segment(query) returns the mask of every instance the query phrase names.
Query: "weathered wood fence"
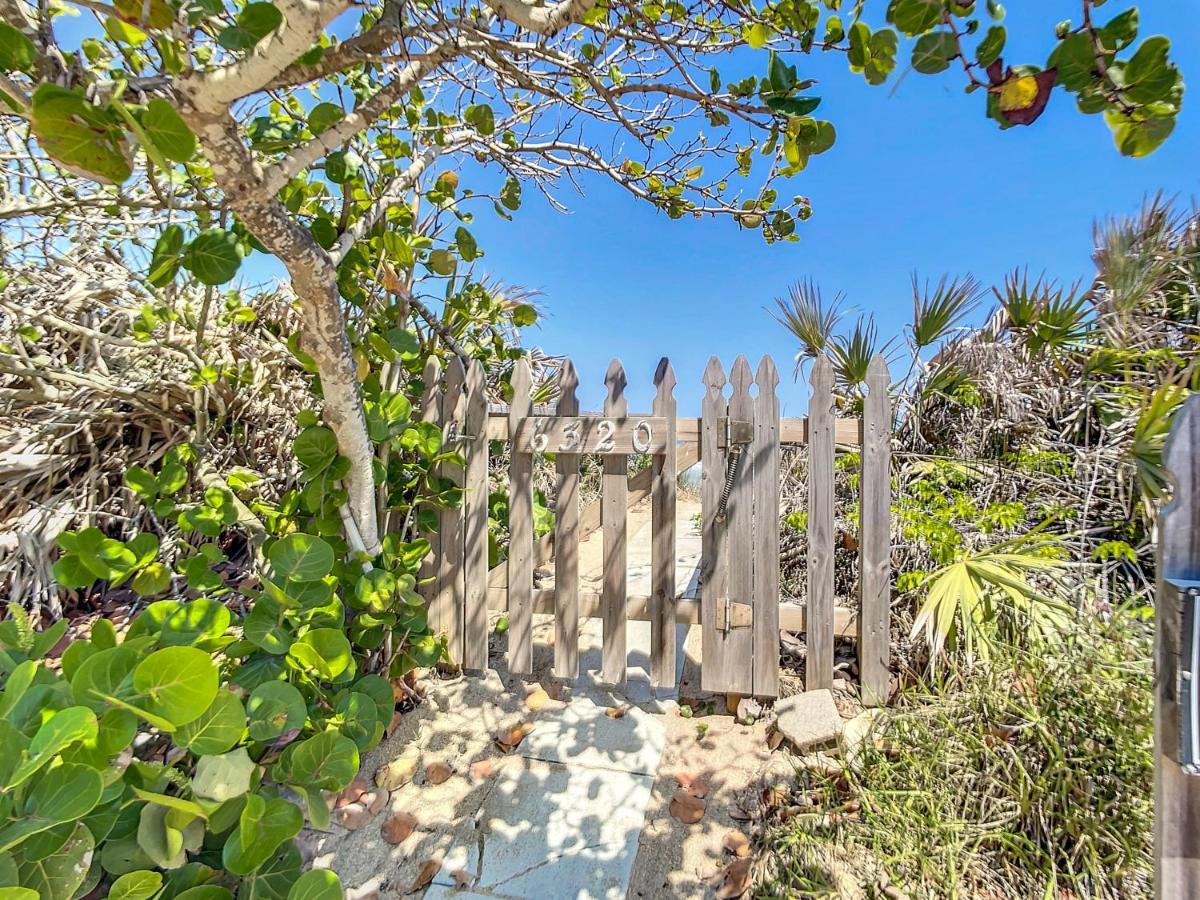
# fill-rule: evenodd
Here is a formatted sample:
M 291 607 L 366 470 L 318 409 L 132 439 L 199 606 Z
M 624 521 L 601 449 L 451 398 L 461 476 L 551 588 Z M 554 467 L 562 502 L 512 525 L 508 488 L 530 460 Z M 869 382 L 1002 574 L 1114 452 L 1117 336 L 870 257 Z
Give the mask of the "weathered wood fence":
M 1200 673 L 1200 544 L 1200 397 L 1192 395 L 1176 418 L 1162 456 L 1174 485 L 1173 501 L 1161 512 L 1158 539 L 1158 579 L 1155 618 L 1155 855 L 1157 896 L 1169 900 L 1200 897 L 1200 776 L 1200 697 L 1194 681 Z
M 607 396 L 602 414 L 579 415 L 577 372 L 569 361 L 562 366 L 555 407 L 534 409 L 528 365 L 519 361 L 511 378 L 512 399 L 506 410 L 488 410 L 482 368 L 452 360 L 443 374 L 433 362 L 425 371 L 424 419 L 440 424 L 465 461 L 465 466 L 445 464 L 439 474 L 464 488 L 462 506 L 442 511 L 421 582 L 434 630 L 446 633 L 451 659 L 468 669 L 486 668 L 488 610 L 507 610 L 509 671 L 525 675 L 533 670 L 533 614 L 555 616 L 555 676 L 574 679 L 579 673 L 579 620 L 603 619 L 602 680 L 618 686 L 626 679 L 626 622 L 631 619 L 651 622 L 651 680 L 658 688 L 674 685 L 677 666 L 676 624 L 702 624 L 702 688 L 771 698 L 778 694 L 779 630 L 804 631 L 808 637 L 808 689 L 830 686 L 836 635 L 857 635 L 864 700 L 880 703 L 887 695 L 890 579 L 889 474 L 890 408 L 886 362 L 873 359 L 862 420 L 835 417 L 832 366 L 823 358 L 813 367 L 810 416 L 780 419 L 775 362 L 765 356 L 753 378 L 747 361 L 740 356 L 730 371 L 728 399 L 724 371 L 715 357 L 705 371 L 706 396 L 700 418 L 676 417 L 674 371 L 664 358 L 654 375 L 655 399 L 649 416 L 627 412 L 625 369 L 615 360 L 606 375 Z M 779 603 L 780 444 L 809 444 L 808 603 Z M 861 447 L 860 612 L 834 607 L 834 461 L 837 446 Z M 698 595 L 680 594 L 675 581 L 676 477 L 700 461 L 702 468 L 702 552 Z M 487 570 L 488 443 L 494 439 L 509 443 L 509 546 L 506 562 Z M 651 594 L 637 597 L 627 592 L 627 508 L 651 498 Z M 535 541 L 532 496 L 533 459 L 536 453 L 555 453 L 557 492 L 555 530 Z M 600 593 L 579 590 L 579 542 L 601 527 L 604 565 Z M 596 504 L 580 509 L 578 467 L 584 454 L 599 454 L 603 460 L 602 495 Z M 535 588 L 534 570 L 554 559 L 554 589 Z M 629 457 L 648 454 L 651 465 L 630 477 Z

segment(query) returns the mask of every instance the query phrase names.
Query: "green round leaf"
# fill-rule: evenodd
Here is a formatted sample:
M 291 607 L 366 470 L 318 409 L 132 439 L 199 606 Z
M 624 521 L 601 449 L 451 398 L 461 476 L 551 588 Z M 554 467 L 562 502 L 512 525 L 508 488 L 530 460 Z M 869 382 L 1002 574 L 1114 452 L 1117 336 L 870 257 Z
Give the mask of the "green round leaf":
M 310 426 L 302 431 L 297 437 L 293 446 L 297 459 L 305 469 L 319 471 L 333 462 L 338 452 L 338 446 L 335 434 L 331 429 L 321 426 Z
M 200 717 L 180 727 L 174 735 L 175 742 L 199 756 L 224 754 L 240 741 L 246 730 L 247 718 L 246 712 L 239 697 L 231 691 L 219 690 L 212 704 Z
M 298 807 L 286 800 L 253 794 L 248 797 L 239 824 L 226 841 L 222 856 L 222 862 L 227 870 L 238 875 L 248 875 L 268 861 L 281 844 L 298 834 L 303 826 L 303 815 Z
M 195 720 L 212 704 L 219 686 L 219 673 L 209 653 L 192 647 L 167 647 L 149 655 L 134 669 L 133 688 L 145 699 L 144 704 L 149 712 L 179 726 Z
M 197 797 L 219 802 L 223 802 L 247 793 L 250 789 L 252 776 L 256 768 L 256 764 L 249 756 L 244 746 L 223 754 L 204 756 L 197 762 L 195 773 L 192 779 L 192 789 Z
M 191 159 L 196 149 L 196 138 L 172 104 L 164 99 L 156 98 L 150 100 L 141 120 L 142 128 L 146 136 L 160 153 L 169 160 L 182 163 Z
M 343 108 L 339 105 L 327 102 L 323 102 L 313 107 L 309 114 L 309 129 L 315 134 L 320 134 L 340 121 L 345 115 Z
M 307 717 L 307 708 L 303 697 L 297 688 L 284 681 L 271 681 L 260 685 L 253 690 L 247 702 L 247 711 L 249 715 L 249 736 L 256 741 L 273 740 L 286 732 L 301 729 Z
M 313 869 L 303 874 L 293 885 L 288 894 L 287 900 L 340 900 L 343 896 L 343 890 L 339 877 L 329 869 Z
M 200 234 L 189 244 L 183 259 L 184 266 L 202 283 L 212 286 L 219 286 L 233 279 L 241 265 L 242 259 L 242 250 L 235 234 L 221 229 L 211 229 Z M 163 493 L 173 493 L 164 484 Z
M 322 539 L 313 535 L 298 533 L 294 533 L 281 538 L 273 544 L 268 554 L 269 560 L 276 574 L 283 578 L 299 581 L 315 581 L 325 577 L 332 570 L 335 559 L 332 547 Z
M 353 662 L 352 649 L 348 639 L 341 629 L 333 628 L 316 628 L 309 631 L 290 647 L 288 654 L 298 665 L 325 680 L 332 681 L 349 669 Z
M 359 767 L 359 752 L 354 742 L 335 731 L 326 731 L 300 742 L 289 745 L 272 770 L 272 777 L 278 782 L 327 791 L 341 791 L 354 779 Z
M 114 882 L 109 890 L 108 896 L 109 900 L 147 900 L 157 894 L 163 883 L 162 873 L 145 870 L 138 870 L 123 875 Z
M 269 2 L 254 2 L 248 4 L 237 17 L 235 24 L 222 30 L 218 36 L 220 46 L 231 51 L 249 50 L 283 23 L 283 16 L 279 9 Z

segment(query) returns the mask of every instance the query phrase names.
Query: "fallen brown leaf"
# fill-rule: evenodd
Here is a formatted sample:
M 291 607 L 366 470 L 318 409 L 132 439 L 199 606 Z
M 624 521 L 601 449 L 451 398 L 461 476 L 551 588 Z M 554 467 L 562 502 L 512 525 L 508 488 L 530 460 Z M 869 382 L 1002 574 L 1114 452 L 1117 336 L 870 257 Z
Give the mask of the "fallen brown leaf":
M 495 764 L 493 760 L 489 759 L 482 759 L 471 764 L 469 771 L 470 780 L 474 783 L 478 784 L 488 779 L 495 772 Z
M 437 860 L 428 860 L 423 863 L 412 884 L 405 893 L 414 893 L 423 889 L 428 886 L 441 868 L 441 862 Z
M 754 817 L 751 813 L 738 806 L 736 806 L 729 809 L 728 812 L 730 818 L 735 821 L 746 822 L 752 821 Z
M 778 730 L 773 730 L 768 734 L 767 741 L 769 749 L 773 751 L 779 748 L 783 741 L 784 737 L 782 732 Z
M 780 784 L 765 788 L 762 793 L 762 804 L 768 808 L 773 808 L 786 805 L 789 798 L 789 791 L 786 785 Z
M 725 868 L 722 874 L 720 886 L 717 891 L 716 896 L 719 900 L 733 900 L 742 896 L 749 886 L 751 862 L 749 858 L 737 860 Z
M 391 844 L 400 844 L 413 832 L 417 824 L 417 820 L 409 814 L 401 812 L 395 814 L 386 820 L 381 828 L 381 833 L 385 841 Z
M 457 889 L 462 890 L 471 886 L 474 882 L 474 877 L 462 868 L 451 873 Z
M 443 783 L 449 779 L 453 773 L 452 768 L 444 762 L 439 761 L 430 764 L 425 771 L 425 777 L 427 782 L 431 784 L 438 785 Z
M 394 714 L 390 724 L 385 730 L 385 736 L 390 737 L 393 732 L 399 727 L 403 720 L 403 713 L 397 711 Z
M 744 858 L 749 855 L 750 847 L 750 843 L 745 834 L 740 831 L 728 831 L 722 841 L 722 847 L 728 852 L 739 858 Z
M 616 719 L 623 718 L 625 715 L 628 707 L 624 705 L 614 707 L 611 707 L 606 710 L 606 715 L 611 718 Z
M 736 716 L 738 705 L 742 699 L 742 695 L 735 693 L 727 693 L 726 698 L 726 705 L 727 713 L 732 716 Z
M 365 793 L 371 790 L 371 785 L 364 777 L 358 776 L 352 781 L 350 785 L 335 796 L 334 803 L 334 808 L 341 808 L 351 803 L 359 801 Z
M 534 728 L 533 723 L 524 723 L 507 730 L 494 738 L 495 743 L 506 753 L 514 750 Z
M 411 781 L 418 764 L 418 758 L 414 756 L 403 756 L 379 767 L 375 774 L 375 782 L 377 786 L 389 790 L 394 790 Z
M 684 790 L 680 790 L 673 797 L 669 806 L 669 811 L 672 817 L 684 824 L 695 824 L 702 820 L 705 814 L 705 802 Z
M 680 773 L 675 776 L 677 782 L 681 788 L 692 796 L 701 799 L 705 798 L 710 789 L 703 777 L 684 772 Z

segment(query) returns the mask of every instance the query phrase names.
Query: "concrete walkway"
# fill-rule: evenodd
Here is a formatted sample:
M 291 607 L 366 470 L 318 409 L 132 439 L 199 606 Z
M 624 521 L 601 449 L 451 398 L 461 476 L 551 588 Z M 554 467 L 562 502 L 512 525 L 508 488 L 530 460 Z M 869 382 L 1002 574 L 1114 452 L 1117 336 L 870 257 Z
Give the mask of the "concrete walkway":
M 306 833 L 304 844 L 315 865 L 337 870 L 352 897 L 403 896 L 414 886 L 427 897 L 572 898 L 698 896 L 721 863 L 720 839 L 736 823 L 729 813 L 761 790 L 750 784 L 769 759 L 764 729 L 717 723 L 699 740 L 695 722 L 679 717 L 673 691 L 655 694 L 649 683 L 649 623 L 629 622 L 630 670 L 628 688 L 619 695 L 599 685 L 601 621 L 586 619 L 581 628 L 580 663 L 586 675 L 572 686 L 553 682 L 552 618 L 536 616 L 534 678 L 517 679 L 503 665 L 503 640 L 493 637 L 491 671 L 431 683 L 426 700 L 402 720 L 393 734 L 363 759 L 363 775 L 395 787 L 381 812 L 353 831 L 333 824 L 328 831 Z M 721 803 L 698 825 L 683 826 L 666 814 L 677 774 L 690 768 L 707 777 Z M 649 593 L 649 525 L 631 512 L 630 592 Z M 692 517 L 698 504 L 679 504 L 679 585 L 688 584 L 699 561 L 699 535 Z M 380 826 L 396 813 L 415 817 L 415 829 L 397 846 L 384 841 Z M 583 580 L 597 575 L 585 566 L 600 559 L 597 548 L 582 546 Z M 495 738 L 510 739 L 515 728 L 529 732 L 514 750 L 505 753 Z M 679 672 L 687 663 L 687 627 L 680 631 Z M 436 866 L 436 874 L 422 887 L 422 877 Z M 559 699 L 547 699 L 538 682 Z

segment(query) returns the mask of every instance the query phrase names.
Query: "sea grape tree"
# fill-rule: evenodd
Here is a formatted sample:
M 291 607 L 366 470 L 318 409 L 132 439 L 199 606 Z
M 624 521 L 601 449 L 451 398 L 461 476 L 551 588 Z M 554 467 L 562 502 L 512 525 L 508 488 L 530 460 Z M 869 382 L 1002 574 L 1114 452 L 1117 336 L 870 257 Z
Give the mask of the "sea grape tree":
M 835 124 L 820 117 L 822 87 L 804 71 L 812 53 L 836 53 L 870 84 L 882 84 L 898 70 L 950 74 L 1001 127 L 1033 124 L 1056 89 L 1071 96 L 1082 113 L 1103 115 L 1123 155 L 1148 154 L 1170 134 L 1184 89 L 1165 37 L 1139 38 L 1137 8 L 1110 13 L 1101 0 L 1082 0 L 1078 22 L 1044 23 L 1057 37 L 1050 58 L 1035 64 L 1007 58 L 1005 12 L 995 0 L 900 0 L 848 3 L 837 0 L 553 0 L 369 0 L 48 0 L 0 0 L 0 105 L 10 128 L 31 137 L 28 166 L 38 174 L 0 204 L 0 217 L 10 221 L 101 207 L 153 211 L 157 234 L 147 280 L 159 289 L 184 276 L 215 287 L 233 280 L 249 253 L 271 254 L 286 268 L 303 315 L 301 345 L 318 373 L 326 421 L 350 465 L 345 477 L 352 542 L 372 556 L 380 549 L 372 444 L 361 400 L 353 331 L 346 322 L 367 304 L 367 285 L 383 284 L 394 296 L 411 296 L 416 280 L 447 278 L 481 254 L 468 226 L 481 208 L 509 218 L 531 190 L 563 204 L 561 185 L 596 176 L 673 217 L 727 216 L 771 241 L 796 240 L 796 221 L 808 218 L 808 200 L 787 185 L 835 142 Z

